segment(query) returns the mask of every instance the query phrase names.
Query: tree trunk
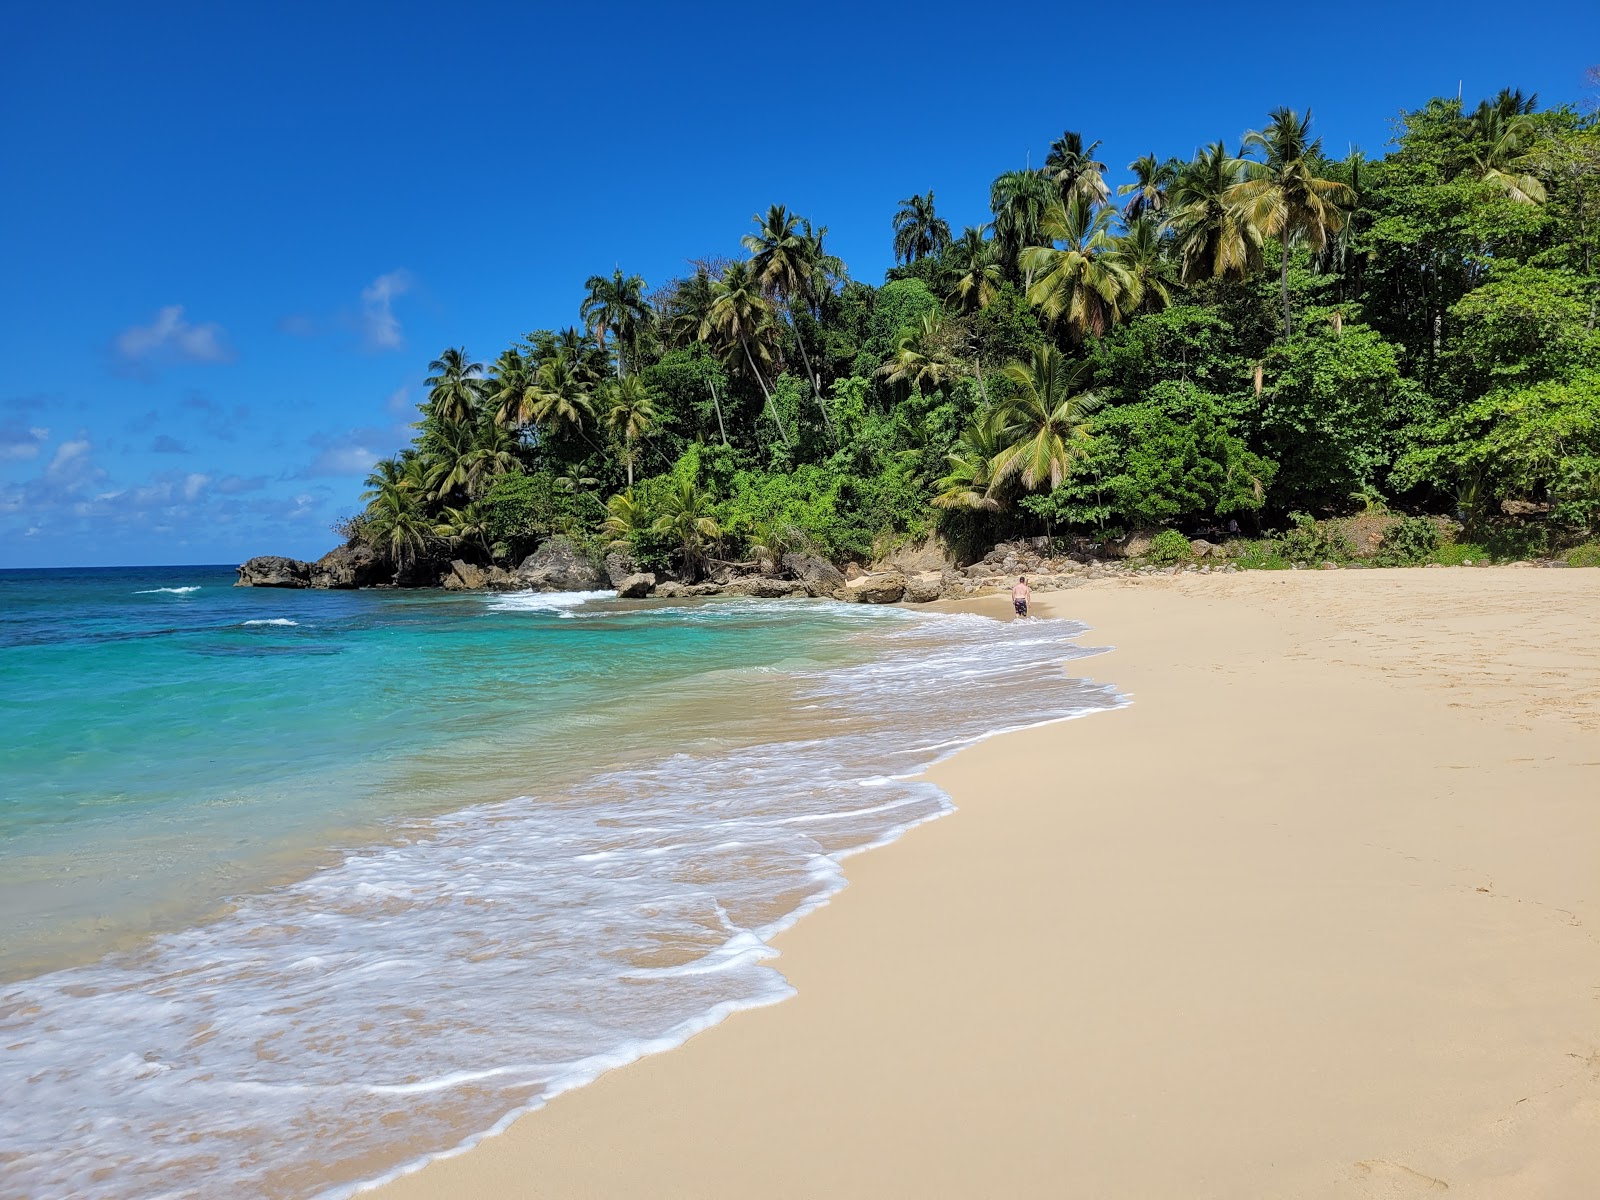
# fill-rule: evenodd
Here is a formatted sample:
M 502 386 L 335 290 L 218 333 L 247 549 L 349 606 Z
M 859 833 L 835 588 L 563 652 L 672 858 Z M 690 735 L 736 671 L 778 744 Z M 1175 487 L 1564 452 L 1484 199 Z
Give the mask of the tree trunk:
M 793 442 L 784 426 L 773 402 L 771 394 L 760 372 L 755 363 L 746 338 L 741 338 L 741 345 L 745 353 L 747 362 L 763 393 L 768 413 L 773 420 L 786 446 L 793 447 Z
M 1289 239 L 1287 228 L 1281 236 L 1282 257 L 1281 268 L 1281 293 L 1284 321 L 1284 336 L 1286 340 L 1290 337 L 1291 331 L 1290 305 L 1287 279 L 1289 259 Z
M 820 388 L 820 380 L 812 369 L 801 332 L 797 323 L 795 322 L 791 311 L 789 315 L 791 327 L 795 335 L 805 369 L 824 424 L 824 428 L 830 439 L 836 441 Z
M 723 416 L 716 390 L 714 378 L 709 381 L 709 386 L 719 426 L 719 433 L 724 446 L 728 445 Z

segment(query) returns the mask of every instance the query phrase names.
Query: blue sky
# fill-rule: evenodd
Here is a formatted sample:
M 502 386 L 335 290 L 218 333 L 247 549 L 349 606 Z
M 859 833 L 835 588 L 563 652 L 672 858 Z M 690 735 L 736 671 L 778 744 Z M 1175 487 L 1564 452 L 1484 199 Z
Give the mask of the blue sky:
M 429 358 L 453 343 L 486 360 L 528 330 L 574 323 L 583 279 L 618 265 L 658 283 L 694 256 L 734 253 L 753 213 L 778 201 L 830 228 L 829 244 L 856 276 L 877 283 L 890 260 L 889 218 L 899 197 L 931 188 L 953 226 L 983 221 L 989 179 L 1043 152 L 1065 127 L 1099 139 L 1114 176 L 1138 153 L 1183 154 L 1219 136 L 1234 142 L 1278 103 L 1311 109 L 1330 149 L 1381 152 L 1395 113 L 1462 85 L 1468 102 L 1510 83 L 1552 102 L 1584 98 L 1583 70 L 1600 60 L 1600 5 L 1554 0 L 1531 26 L 1488 4 L 1145 5 L 1093 9 L 1046 5 L 602 5 L 343 3 L 101 5 L 61 2 L 13 7 L 0 56 L 0 229 L 0 567 L 226 562 L 269 551 L 313 558 L 333 544 L 329 521 L 352 510 L 372 460 L 401 446 Z

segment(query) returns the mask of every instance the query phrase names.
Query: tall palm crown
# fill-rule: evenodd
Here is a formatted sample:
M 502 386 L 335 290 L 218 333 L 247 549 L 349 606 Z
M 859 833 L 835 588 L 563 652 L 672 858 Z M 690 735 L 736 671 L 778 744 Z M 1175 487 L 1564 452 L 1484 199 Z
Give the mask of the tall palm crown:
M 1056 202 L 1047 211 L 1040 231 L 1054 244 L 1026 248 L 1019 260 L 1035 281 L 1028 291 L 1028 299 L 1053 323 L 1064 322 L 1074 340 L 1081 340 L 1086 334 L 1098 337 L 1140 303 L 1139 284 L 1116 253 L 1116 240 L 1108 233 L 1113 211 L 1108 208 L 1093 209 L 1081 195 L 1076 195 L 1064 206 Z
M 529 416 L 542 426 L 554 429 L 569 427 L 581 434 L 587 422 L 594 418 L 593 404 L 586 377 L 562 358 L 555 358 L 543 363 L 529 391 L 527 407 Z
M 446 424 L 467 422 L 475 415 L 484 385 L 482 364 L 473 362 L 463 347 L 447 349 L 428 365 L 431 374 L 426 380 L 430 413 Z
M 879 367 L 877 373 L 891 383 L 907 382 L 915 390 L 926 394 L 939 389 L 964 373 L 962 365 L 951 351 L 945 322 L 936 310 L 923 316 L 917 329 L 906 332 L 899 340 L 894 355 Z
M 1171 305 L 1171 292 L 1176 286 L 1176 265 L 1168 253 L 1169 248 L 1156 218 L 1146 214 L 1130 224 L 1125 235 L 1115 240 L 1115 255 L 1135 284 L 1138 295 L 1137 308 L 1140 312 L 1157 312 Z
M 987 307 L 997 293 L 1003 278 L 1003 272 L 996 258 L 994 243 L 985 239 L 982 227 L 969 226 L 952 243 L 945 256 L 956 273 L 956 278 L 949 297 L 961 309 L 968 312 Z
M 1291 245 L 1298 242 L 1317 252 L 1325 246 L 1329 235 L 1344 227 L 1346 210 L 1354 205 L 1354 196 L 1347 184 L 1315 175 L 1322 163 L 1321 140 L 1310 138 L 1311 111 L 1303 119 L 1291 109 L 1281 107 L 1271 111 L 1266 129 L 1245 134 L 1243 149 L 1261 151 L 1262 160 L 1245 160 L 1243 181 L 1229 191 L 1229 201 L 1262 236 L 1278 238 L 1281 248 L 1281 294 L 1286 338 L 1291 327 L 1288 285 L 1288 264 Z
M 1063 204 L 1069 203 L 1073 197 L 1080 197 L 1091 206 L 1108 203 L 1109 190 L 1104 178 L 1105 164 L 1095 159 L 1094 155 L 1101 143 L 1096 141 L 1085 148 L 1081 134 L 1075 131 L 1066 131 L 1051 144 L 1043 172 L 1054 183 Z
M 934 194 L 931 190 L 924 196 L 915 194 L 898 202 L 900 206 L 893 218 L 895 260 L 910 263 L 927 256 L 937 253 L 951 242 L 951 231 L 947 222 L 936 215 L 934 204 Z
M 946 456 L 949 467 L 947 474 L 937 482 L 933 505 L 940 508 L 976 510 L 990 512 L 998 511 L 1002 506 L 1000 499 L 993 494 L 995 479 L 994 462 L 1011 444 L 1013 431 L 1006 408 L 995 408 L 983 412 L 960 436 L 955 446 Z
M 1102 400 L 1083 386 L 1094 372 L 1091 362 L 1070 360 L 1052 345 L 1036 347 L 1030 362 L 1010 364 L 1003 372 L 1016 391 L 1006 410 L 1010 443 L 993 461 L 995 485 L 1015 475 L 1025 489 L 1034 490 L 1048 480 L 1052 488 L 1058 486 L 1082 451 L 1089 434 L 1089 419 Z
M 1025 248 L 1039 244 L 1042 239 L 1041 226 L 1046 212 L 1057 199 L 1053 184 L 1039 171 L 1020 170 L 1003 173 L 992 182 L 990 199 L 997 250 L 1002 263 L 1008 270 L 1018 267 L 1019 256 Z M 1031 278 L 1023 275 L 1025 285 L 1031 283 Z
M 1242 160 L 1229 154 L 1221 140 L 1200 151 L 1194 160 L 1179 169 L 1165 220 L 1174 234 L 1185 283 L 1204 279 L 1243 278 L 1254 273 L 1261 265 L 1261 234 L 1229 200 L 1230 192 L 1239 181 L 1243 166 Z
M 1167 207 L 1169 190 L 1176 179 L 1179 164 L 1173 159 L 1159 160 L 1152 154 L 1145 154 L 1128 164 L 1128 170 L 1134 174 L 1134 181 L 1119 186 L 1118 195 L 1132 195 L 1123 209 L 1124 219 L 1131 224 L 1147 214 L 1160 214 Z
M 764 367 L 772 361 L 775 328 L 773 307 L 746 263 L 734 262 L 725 270 L 722 278 L 713 282 L 711 289 L 712 300 L 701 330 L 702 340 L 719 343 L 732 358 L 741 357 L 762 391 L 766 409 L 786 444 L 792 445 L 792 439 L 778 414 L 764 375 Z
M 662 307 L 661 324 L 667 343 L 676 348 L 682 348 L 698 340 L 714 299 L 712 278 L 705 268 L 701 267 L 691 276 L 677 281 Z
M 609 278 L 599 275 L 591 276 L 586 282 L 587 295 L 581 304 L 579 312 L 588 329 L 596 335 L 602 348 L 608 333 L 615 337 L 617 344 L 616 370 L 619 378 L 626 373 L 625 353 L 636 345 L 639 334 L 649 321 L 651 312 L 645 297 L 645 281 L 638 275 L 625 276 L 617 268 Z
M 492 367 L 485 388 L 485 399 L 493 407 L 493 422 L 505 429 L 525 424 L 528 418 L 526 410 L 529 390 L 533 382 L 534 368 L 517 349 L 508 349 L 501 354 Z
M 618 381 L 607 388 L 604 395 L 604 406 L 601 416 L 602 424 L 623 445 L 628 487 L 632 487 L 638 443 L 654 429 L 658 415 L 653 395 L 636 375 Z
M 781 301 L 825 425 L 829 419 L 822 399 L 820 378 L 813 369 L 802 331 L 794 318 L 795 304 L 810 307 L 814 287 L 828 271 L 821 240 L 827 229 L 815 233 L 809 222 L 796 217 L 780 205 L 772 205 L 765 218 L 753 216 L 759 232 L 743 236 L 742 245 L 751 253 L 750 270 L 761 286 Z
M 1477 178 L 1500 188 L 1509 199 L 1522 204 L 1541 204 L 1548 198 L 1542 182 L 1531 172 L 1526 152 L 1535 138 L 1533 124 L 1522 110 L 1521 95 L 1502 92 L 1498 103 L 1483 102 L 1465 125 L 1471 144 L 1471 172 Z

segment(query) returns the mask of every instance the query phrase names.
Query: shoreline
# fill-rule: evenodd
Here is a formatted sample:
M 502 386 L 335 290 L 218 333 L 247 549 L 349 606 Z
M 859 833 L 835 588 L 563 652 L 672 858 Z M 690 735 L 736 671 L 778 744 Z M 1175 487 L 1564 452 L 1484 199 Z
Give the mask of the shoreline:
M 1600 1187 L 1600 1012 L 1592 993 L 1600 949 L 1588 926 L 1600 917 L 1590 860 L 1600 832 L 1591 737 L 1600 730 L 1600 606 L 1580 574 L 1457 572 L 1282 573 L 1100 584 L 1036 598 L 1039 612 L 1089 621 L 1093 640 L 1113 642 L 1115 688 L 1136 701 L 1093 723 L 1059 722 L 983 740 L 928 770 L 959 810 L 851 863 L 847 890 L 774 941 L 795 996 L 561 1096 L 499 1135 L 364 1194 L 404 1198 L 459 1195 L 887 1195 L 1054 1194 L 1402 1196 L 1446 1186 L 1465 1195 L 1556 1196 Z M 939 607 L 994 612 L 1004 601 L 978 600 Z

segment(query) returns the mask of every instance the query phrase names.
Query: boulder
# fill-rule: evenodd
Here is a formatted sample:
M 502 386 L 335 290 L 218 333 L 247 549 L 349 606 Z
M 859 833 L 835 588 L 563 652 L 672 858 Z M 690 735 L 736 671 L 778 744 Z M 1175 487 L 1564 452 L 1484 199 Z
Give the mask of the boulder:
M 688 584 L 670 580 L 657 584 L 653 595 L 663 598 L 680 598 L 701 597 L 721 594 L 723 590 L 722 586 L 711 582 Z
M 1155 537 L 1161 531 L 1157 529 L 1147 529 L 1133 532 L 1118 540 L 1108 544 L 1106 548 L 1109 554 L 1122 558 L 1141 558 L 1147 555 Z
M 1207 558 L 1216 556 L 1221 547 L 1204 539 L 1194 539 L 1189 543 L 1192 554 L 1197 558 Z
M 895 603 L 901 600 L 906 592 L 907 578 L 899 572 L 885 572 L 877 574 L 868 575 L 846 582 L 840 598 L 861 603 Z
M 456 591 L 465 590 L 481 590 L 486 587 L 487 577 L 483 568 L 458 559 L 451 562 L 450 568 L 440 580 L 440 585 L 448 590 Z
M 808 588 L 806 583 L 796 580 L 787 580 L 764 576 L 743 576 L 731 580 L 724 589 L 727 594 L 747 596 L 759 598 L 779 598 L 807 594 Z
M 847 582 L 862 578 L 869 573 L 854 561 L 846 564 L 843 574 Z
M 656 585 L 656 575 L 646 572 L 627 575 L 615 583 L 619 598 L 643 598 L 649 595 Z
M 917 573 L 907 577 L 904 594 L 904 600 L 914 603 L 927 603 L 939 599 L 944 594 L 945 586 L 943 571 L 930 570 Z
M 523 587 L 538 591 L 578 591 L 595 590 L 603 585 L 606 577 L 565 537 L 557 536 L 548 540 L 522 562 L 516 573 Z
M 605 555 L 603 563 L 603 571 L 611 587 L 620 588 L 624 580 L 636 575 L 636 568 L 630 555 L 620 550 L 612 550 Z
M 383 562 L 370 547 L 363 545 L 347 545 L 333 549 L 309 567 L 309 587 L 321 589 L 349 589 L 376 585 L 386 581 L 386 570 Z
M 796 579 L 805 584 L 807 593 L 814 597 L 832 595 L 845 584 L 847 578 L 830 561 L 813 555 L 792 552 L 782 556 L 782 567 Z
M 485 571 L 485 587 L 491 590 L 515 590 L 520 586 L 519 581 L 511 572 L 502 567 L 492 566 Z
M 237 568 L 238 578 L 234 586 L 245 587 L 306 588 L 310 586 L 312 564 L 303 561 L 281 556 L 258 556 L 248 560 Z

